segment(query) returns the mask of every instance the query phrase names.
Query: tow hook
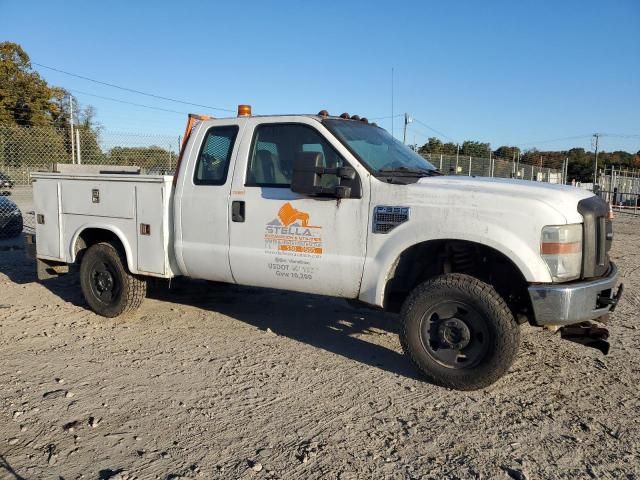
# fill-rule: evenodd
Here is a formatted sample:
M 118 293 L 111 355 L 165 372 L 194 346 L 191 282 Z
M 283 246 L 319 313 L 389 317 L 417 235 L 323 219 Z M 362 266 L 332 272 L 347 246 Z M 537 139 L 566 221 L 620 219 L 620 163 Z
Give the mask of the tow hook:
M 609 334 L 608 329 L 599 326 L 591 322 L 584 322 L 579 324 L 566 326 L 561 328 L 560 329 L 561 338 L 567 340 L 590 347 L 594 348 L 600 351 L 605 355 L 609 353 L 610 346 L 608 342 Z
M 599 305 L 607 306 L 611 306 L 609 312 L 613 312 L 617 306 L 622 295 L 624 290 L 624 285 L 621 283 L 615 295 L 611 298 L 598 295 L 597 300 Z

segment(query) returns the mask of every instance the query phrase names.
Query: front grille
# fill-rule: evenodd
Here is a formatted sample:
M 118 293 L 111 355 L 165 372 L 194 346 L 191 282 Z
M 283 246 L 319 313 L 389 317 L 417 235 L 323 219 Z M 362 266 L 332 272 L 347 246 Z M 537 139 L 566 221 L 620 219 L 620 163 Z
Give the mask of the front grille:
M 597 196 L 593 196 L 582 200 L 578 203 L 578 212 L 582 215 L 584 220 L 583 227 L 583 265 L 582 278 L 600 277 L 606 274 L 609 266 L 609 250 L 611 246 L 613 235 L 611 222 L 607 220 L 608 214 L 608 206 L 606 202 Z

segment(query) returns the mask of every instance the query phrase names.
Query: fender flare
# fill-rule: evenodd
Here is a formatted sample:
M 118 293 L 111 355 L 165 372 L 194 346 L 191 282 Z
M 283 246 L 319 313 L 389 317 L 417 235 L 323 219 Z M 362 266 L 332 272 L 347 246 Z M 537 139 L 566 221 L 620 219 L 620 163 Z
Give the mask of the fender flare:
M 512 262 L 527 282 L 536 281 L 543 281 L 540 275 L 544 275 L 545 281 L 551 282 L 551 278 L 547 268 L 542 259 L 537 255 L 518 237 L 512 236 L 515 241 L 514 248 L 508 248 L 504 242 L 490 241 L 486 236 L 467 233 L 463 235 L 435 236 L 425 237 L 423 236 L 402 242 L 390 242 L 388 250 L 383 247 L 378 253 L 377 258 L 368 259 L 365 264 L 365 272 L 359 298 L 363 302 L 383 307 L 385 288 L 387 283 L 402 254 L 412 247 L 419 244 L 434 241 L 459 241 L 475 243 L 499 252 Z M 536 258 L 537 262 L 529 262 L 522 256 L 526 252 L 524 256 L 530 259 Z M 523 250 L 520 254 L 514 250 Z
M 124 233 L 118 228 L 111 225 L 107 225 L 98 223 L 91 223 L 83 225 L 76 230 L 72 236 L 69 245 L 69 251 L 67 252 L 69 259 L 69 263 L 74 263 L 76 259 L 76 254 L 75 252 L 77 243 L 82 233 L 87 230 L 90 229 L 102 230 L 107 231 L 113 234 L 118 238 L 124 249 L 125 255 L 127 262 L 127 266 L 130 272 L 136 274 L 137 273 L 137 265 L 134 265 L 133 260 L 133 256 L 131 247 Z

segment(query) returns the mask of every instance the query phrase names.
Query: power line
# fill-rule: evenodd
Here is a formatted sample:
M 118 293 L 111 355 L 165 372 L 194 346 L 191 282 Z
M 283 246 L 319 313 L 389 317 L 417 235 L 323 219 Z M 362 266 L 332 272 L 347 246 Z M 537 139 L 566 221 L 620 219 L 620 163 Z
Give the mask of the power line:
M 586 134 L 584 135 L 579 135 L 575 136 L 558 138 L 543 140 L 529 142 L 519 143 L 518 146 L 533 145 L 547 143 L 551 143 L 559 141 L 573 140 L 578 139 L 590 138 L 594 135 L 590 134 Z
M 69 89 L 69 91 L 80 94 L 111 101 L 140 107 L 162 111 L 184 115 L 188 115 L 188 113 L 184 112 L 167 109 L 131 102 L 113 98 L 109 97 L 102 96 L 81 91 L 73 89 Z
M 625 134 L 605 133 L 600 133 L 597 135 L 602 136 L 618 138 L 640 138 L 640 134 Z
M 398 114 L 392 116 L 392 115 L 380 117 L 377 117 L 369 118 L 369 120 L 381 120 L 394 118 L 401 117 L 405 114 Z
M 425 123 L 414 117 L 413 116 L 413 120 L 423 126 L 437 134 L 455 143 L 459 143 L 456 140 L 441 132 L 433 128 Z
M 52 67 L 35 62 L 31 64 L 47 69 L 95 83 L 130 92 L 158 99 L 184 104 L 208 109 L 235 113 L 235 110 L 211 106 L 185 101 L 163 96 L 145 92 L 98 80 Z
M 423 137 L 427 140 L 432 137 L 433 134 L 428 134 L 416 128 L 414 127 L 416 126 L 412 126 L 411 129 L 411 131 L 418 134 Z

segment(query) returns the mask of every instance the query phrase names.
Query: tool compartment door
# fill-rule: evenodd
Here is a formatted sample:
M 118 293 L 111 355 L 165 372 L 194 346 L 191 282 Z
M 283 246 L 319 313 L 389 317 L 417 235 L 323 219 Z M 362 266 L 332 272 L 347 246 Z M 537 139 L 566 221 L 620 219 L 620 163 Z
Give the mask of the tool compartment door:
M 134 199 L 135 184 L 131 182 L 125 182 L 98 180 L 78 180 L 62 180 L 62 213 L 67 214 L 115 218 L 133 219 L 135 206 Z
M 137 260 L 138 270 L 142 273 L 146 272 L 164 275 L 167 264 L 166 240 L 167 228 L 165 223 L 166 201 L 165 195 L 168 195 L 162 183 L 136 184 L 136 206 L 137 250 Z
M 36 243 L 37 255 L 56 259 L 61 258 L 60 239 L 60 189 L 59 182 L 52 180 L 38 180 L 33 183 L 33 190 L 36 219 Z

